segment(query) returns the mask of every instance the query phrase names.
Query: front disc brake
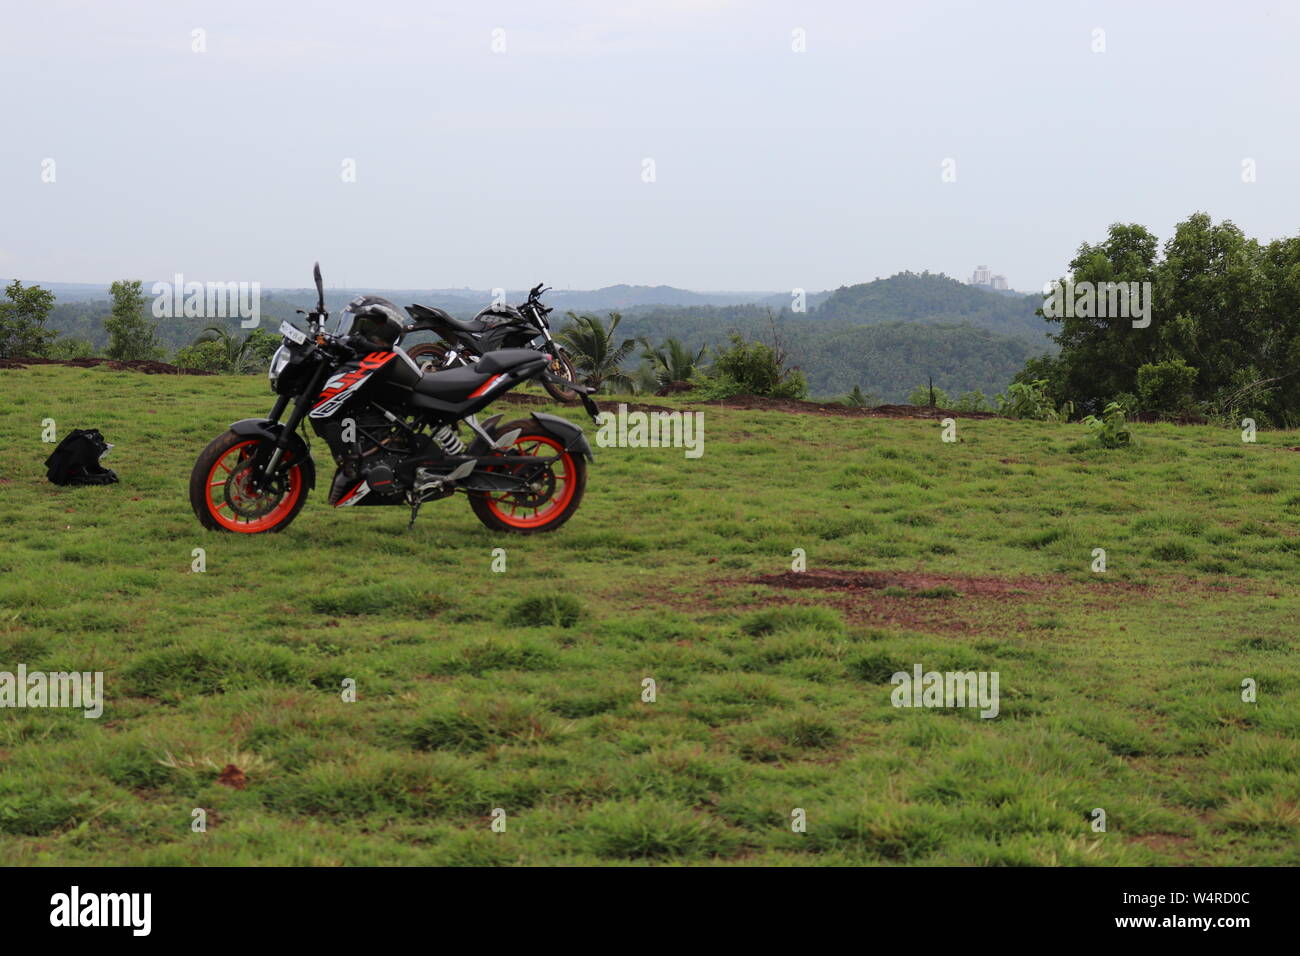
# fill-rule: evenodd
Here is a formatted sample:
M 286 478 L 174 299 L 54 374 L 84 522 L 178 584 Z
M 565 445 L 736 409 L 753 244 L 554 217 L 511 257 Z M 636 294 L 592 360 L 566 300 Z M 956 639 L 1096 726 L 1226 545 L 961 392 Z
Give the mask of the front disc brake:
M 235 514 L 240 517 L 252 520 L 268 514 L 278 503 L 284 492 L 284 479 L 274 479 L 265 491 L 257 492 L 251 488 L 252 471 L 254 462 L 251 458 L 238 464 L 232 472 L 223 489 L 225 500 Z

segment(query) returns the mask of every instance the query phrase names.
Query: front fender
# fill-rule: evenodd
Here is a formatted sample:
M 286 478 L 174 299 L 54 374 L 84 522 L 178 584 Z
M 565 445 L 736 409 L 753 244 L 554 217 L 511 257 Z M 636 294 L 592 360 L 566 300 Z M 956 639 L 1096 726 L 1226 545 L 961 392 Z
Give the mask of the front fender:
M 262 465 L 270 455 L 270 450 L 280 439 L 285 427 L 283 422 L 275 422 L 265 419 L 244 419 L 231 424 L 230 430 L 240 436 L 263 438 L 267 443 L 257 454 L 263 458 Z M 314 488 L 315 478 L 314 464 L 307 445 L 300 435 L 293 433 L 289 438 L 286 448 L 302 466 L 303 476 L 309 489 Z
M 542 430 L 546 431 L 564 443 L 565 451 L 577 450 L 590 461 L 594 461 L 594 455 L 584 431 L 579 427 L 564 419 L 557 416 L 543 413 L 533 412 L 531 416 Z

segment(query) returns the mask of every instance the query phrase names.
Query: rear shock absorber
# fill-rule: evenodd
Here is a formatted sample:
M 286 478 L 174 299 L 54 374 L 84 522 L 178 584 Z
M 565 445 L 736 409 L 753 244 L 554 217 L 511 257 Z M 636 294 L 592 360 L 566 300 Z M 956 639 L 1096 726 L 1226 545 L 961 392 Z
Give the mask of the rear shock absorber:
M 434 431 L 431 437 L 448 456 L 460 455 L 465 449 L 465 445 L 453 428 L 448 425 L 443 425 Z

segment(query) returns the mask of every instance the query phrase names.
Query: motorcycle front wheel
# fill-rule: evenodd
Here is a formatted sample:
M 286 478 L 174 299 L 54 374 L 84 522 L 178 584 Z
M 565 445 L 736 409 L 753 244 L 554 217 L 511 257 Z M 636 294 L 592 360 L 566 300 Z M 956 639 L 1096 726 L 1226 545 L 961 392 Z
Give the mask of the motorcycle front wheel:
M 557 349 L 549 369 L 551 373 L 560 377 L 571 383 L 577 383 L 577 374 L 572 362 L 566 352 L 562 349 Z M 572 389 L 567 389 L 544 379 L 542 384 L 546 390 L 556 401 L 567 404 L 576 403 L 579 399 L 578 393 Z
M 250 485 L 252 466 L 257 447 L 262 440 L 227 431 L 212 441 L 200 455 L 191 474 L 190 497 L 192 507 L 201 524 L 209 530 L 251 534 L 280 532 L 292 522 L 306 501 L 307 489 L 311 485 L 310 460 L 294 461 L 291 453 L 285 452 L 285 461 L 289 466 L 271 487 L 256 492 Z

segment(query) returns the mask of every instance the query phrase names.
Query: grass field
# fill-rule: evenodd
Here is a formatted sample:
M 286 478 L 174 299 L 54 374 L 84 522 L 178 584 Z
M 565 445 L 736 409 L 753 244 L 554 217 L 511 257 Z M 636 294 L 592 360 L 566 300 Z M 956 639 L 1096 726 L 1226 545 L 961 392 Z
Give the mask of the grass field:
M 583 507 L 559 533 L 519 539 L 488 533 L 460 497 L 427 506 L 411 533 L 405 509 L 330 510 L 323 502 L 332 468 L 317 441 L 318 488 L 285 534 L 245 538 L 203 532 L 187 505 L 186 484 L 195 456 L 234 419 L 264 414 L 271 401 L 263 378 L 202 378 L 36 366 L 0 374 L 0 669 L 104 671 L 105 713 L 30 708 L 0 710 L 0 860 L 18 864 L 1199 864 L 1300 863 L 1300 600 L 1300 434 L 1263 432 L 1249 445 L 1233 430 L 1139 424 L 1135 448 L 1109 451 L 1086 444 L 1082 425 L 961 419 L 956 443 L 942 443 L 938 422 L 706 409 L 704 457 L 689 461 L 679 449 L 598 449 Z M 892 707 L 890 674 L 923 669 L 998 671 L 1002 704 L 994 720 L 965 709 Z M 63 490 L 44 481 L 41 421 L 104 430 L 120 484 Z M 789 576 L 794 548 L 807 552 L 807 577 Z M 1106 573 L 1092 572 L 1093 548 L 1106 549 Z M 194 808 L 207 810 L 207 832 L 191 829 Z M 506 572 L 491 570 L 496 547 L 506 548 Z M 206 572 L 190 570 L 197 547 L 206 550 Z M 1257 701 L 1242 701 L 1244 679 L 1257 682 Z M 493 809 L 505 810 L 506 832 L 491 829 Z M 356 681 L 357 701 L 342 700 L 343 680 Z M 791 829 L 796 807 L 806 813 L 806 833 Z M 642 701 L 644 679 L 655 680 L 656 701 Z M 1105 810 L 1106 832 L 1094 831 L 1094 808 Z

